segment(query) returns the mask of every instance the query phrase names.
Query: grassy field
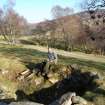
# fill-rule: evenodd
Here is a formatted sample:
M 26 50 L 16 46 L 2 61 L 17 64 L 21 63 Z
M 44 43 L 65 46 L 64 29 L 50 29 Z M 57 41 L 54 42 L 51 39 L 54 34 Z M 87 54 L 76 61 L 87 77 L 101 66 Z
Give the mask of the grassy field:
M 23 48 L 22 45 L 18 46 L 13 46 L 5 45 L 1 44 L 0 47 L 0 71 L 1 69 L 5 71 L 8 70 L 9 72 L 9 74 L 5 76 L 1 75 L 0 76 L 0 85 L 7 87 L 6 89 L 12 93 L 16 91 L 19 85 L 19 83 L 13 78 L 17 75 L 16 74 L 27 69 L 33 69 L 34 65 L 39 62 L 41 62 L 46 59 L 47 59 L 47 53 L 44 53 L 33 49 Z M 64 57 L 62 56 L 58 56 L 59 60 L 58 59 L 58 64 L 65 65 L 72 65 L 84 71 L 96 71 L 102 74 L 103 75 L 105 75 L 105 63 L 95 62 L 73 58 Z M 89 97 L 93 95 L 98 95 L 95 93 L 91 93 L 87 92 L 84 96 L 85 97 L 88 99 Z M 30 90 L 34 89 L 35 87 L 32 86 L 32 85 L 28 84 L 27 84 L 29 88 L 29 85 L 30 85 Z M 22 83 L 21 87 L 23 85 Z M 99 105 L 98 103 L 97 105 Z M 102 105 L 104 105 L 103 103 Z
M 45 53 L 32 49 L 22 48 L 22 46 L 12 46 L 4 45 L 0 45 L 0 68 L 3 69 L 11 69 L 13 71 L 23 71 L 24 69 L 28 69 L 27 67 L 33 68 L 31 67 L 34 66 L 35 63 L 41 62 L 47 59 L 47 53 Z M 77 65 L 80 69 L 84 70 L 88 70 L 92 71 L 95 70 L 101 72 L 99 73 L 104 73 L 105 71 L 105 63 L 96 62 L 85 60 L 73 58 L 64 57 L 62 56 L 57 57 L 59 58 L 58 61 L 59 64 L 68 65 Z
M 22 48 L 22 46 L 15 46 L 1 45 L 0 48 L 0 52 L 1 58 L 7 58 L 11 60 L 14 59 L 18 59 L 18 61 L 24 65 L 25 67 L 26 63 L 31 62 L 35 63 L 40 62 L 46 59 L 47 59 L 47 53 L 40 52 L 36 50 L 32 49 Z M 60 56 L 58 57 L 59 59 L 59 63 L 62 64 L 68 65 L 69 64 L 76 64 L 80 66 L 83 66 L 89 68 L 87 67 L 92 68 L 102 71 L 103 73 L 105 69 L 105 63 L 95 62 L 90 61 L 86 60 L 84 60 L 73 58 L 68 58 Z M 12 67 L 11 69 L 13 69 Z

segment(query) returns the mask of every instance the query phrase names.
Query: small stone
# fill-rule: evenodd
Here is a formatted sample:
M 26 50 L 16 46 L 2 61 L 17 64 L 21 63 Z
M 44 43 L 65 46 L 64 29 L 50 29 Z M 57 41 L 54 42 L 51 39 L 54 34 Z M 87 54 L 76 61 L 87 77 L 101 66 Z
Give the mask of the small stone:
M 4 69 L 3 68 L 1 72 L 2 74 L 3 75 L 8 74 L 9 71 Z
M 73 64 L 71 65 L 74 69 L 79 70 L 79 65 L 77 64 Z
M 86 105 L 87 103 L 87 101 L 81 97 L 79 96 L 76 96 L 72 97 L 72 100 L 73 104 L 81 104 Z
M 58 78 L 50 78 L 49 81 L 53 84 L 57 83 L 59 80 Z
M 48 105 L 72 105 L 72 100 L 70 99 L 74 96 L 76 96 L 76 93 L 74 92 L 70 92 L 65 94 L 61 97 L 61 98 L 57 100 L 50 104 Z
M 35 79 L 35 82 L 36 86 L 41 84 L 42 82 L 43 84 L 43 78 L 39 77 Z
M 48 74 L 48 78 L 49 78 L 53 77 L 53 73 L 52 72 Z
M 50 73 L 50 76 L 49 81 L 53 84 L 57 83 L 60 79 L 60 78 L 58 73 L 54 73 L 52 76 Z
M 63 72 L 66 72 L 67 70 L 67 66 L 66 68 L 65 66 L 61 68 L 62 73 Z
M 103 76 L 96 72 L 91 72 L 91 74 L 90 74 L 94 79 L 98 79 L 103 80 Z

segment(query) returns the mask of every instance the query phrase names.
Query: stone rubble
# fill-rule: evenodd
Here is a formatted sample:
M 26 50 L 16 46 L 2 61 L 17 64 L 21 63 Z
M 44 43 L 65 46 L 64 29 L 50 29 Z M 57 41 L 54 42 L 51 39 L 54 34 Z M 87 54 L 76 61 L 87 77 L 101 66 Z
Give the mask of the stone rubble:
M 9 104 L 3 103 L 5 102 L 0 102 L 0 105 L 44 105 L 42 104 L 31 102 L 12 102 Z
M 65 94 L 59 99 L 50 104 L 51 105 L 73 105 L 71 104 L 76 105 L 87 105 L 87 101 L 81 97 L 80 96 L 76 96 L 76 93 L 74 91 L 73 93 L 69 92 L 70 93 Z

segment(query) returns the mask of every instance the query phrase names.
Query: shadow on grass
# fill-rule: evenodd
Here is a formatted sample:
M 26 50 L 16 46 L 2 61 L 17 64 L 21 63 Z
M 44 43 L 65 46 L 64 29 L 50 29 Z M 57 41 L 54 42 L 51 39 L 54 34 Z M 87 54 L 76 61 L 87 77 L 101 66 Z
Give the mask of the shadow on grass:
M 105 96 L 105 90 L 104 90 L 100 88 L 96 89 L 94 92 L 97 94 L 101 94 Z
M 24 90 L 18 90 L 16 91 L 17 99 L 16 101 L 31 101 L 46 104 L 44 105 L 48 105 L 54 101 L 59 98 L 64 94 L 70 92 L 76 92 L 76 94 L 82 96 L 87 92 L 89 91 L 95 93 L 97 95 L 97 94 L 105 96 L 105 90 L 104 90 L 100 88 L 101 89 L 96 88 L 100 85 L 95 83 L 94 82 L 94 76 L 91 75 L 90 72 L 82 72 L 78 70 L 76 70 L 72 71 L 72 72 L 68 78 L 63 79 L 63 80 L 58 82 L 50 87 L 46 88 L 42 88 L 41 90 L 35 91 L 31 94 L 27 95 Z M 4 100 L 0 100 L 0 101 L 5 102 L 7 103 L 15 101 L 14 99 L 6 99 Z M 93 99 L 92 98 L 96 97 L 96 96 L 92 97 L 94 96 L 89 96 L 89 101 Z M 87 97 L 85 97 L 87 101 L 88 100 Z M 95 90 L 97 89 L 97 91 L 93 91 Z
M 68 58 L 60 56 L 59 55 L 60 61 L 61 63 L 70 64 L 77 64 L 83 66 L 85 66 L 98 69 L 103 71 L 104 69 L 105 71 L 105 63 L 96 62 L 90 61 L 86 60 L 88 61 L 84 60 L 75 58 Z
M 38 57 L 42 56 L 45 57 L 46 55 L 46 53 L 40 52 L 36 50 L 32 49 L 21 48 L 19 47 L 14 47 L 6 48 L 2 47 L 1 49 L 0 47 L 0 52 L 1 52 L 8 55 L 9 53 L 9 55 L 13 54 L 14 56 L 20 57 L 29 55 L 34 56 L 38 56 Z M 16 54 L 17 55 L 15 55 L 15 54 Z
M 91 77 L 89 72 L 83 73 L 79 71 L 77 72 L 78 71 L 74 72 L 71 74 L 69 79 L 67 78 L 59 82 L 48 88 L 44 88 L 38 91 L 36 91 L 29 95 L 26 95 L 25 92 L 24 92 L 21 90 L 17 90 L 17 92 L 16 92 L 18 100 L 24 100 L 24 99 L 36 102 L 45 104 L 46 105 L 50 104 L 51 103 L 62 96 L 64 94 L 68 92 L 76 92 L 78 96 L 79 95 L 82 96 L 86 93 L 85 92 L 89 91 L 93 92 L 94 89 L 98 87 L 98 84 L 94 84 L 94 80 L 93 82 L 94 78 L 92 77 Z M 100 92 L 97 94 L 100 94 L 105 95 L 104 92 L 105 94 L 105 90 L 99 89 L 101 90 L 97 92 Z
M 0 53 L 7 57 L 17 57 L 21 59 L 23 61 L 29 61 L 34 60 L 47 58 L 45 57 L 47 56 L 46 53 L 40 52 L 36 50 L 32 49 L 29 49 L 17 47 L 0 47 Z
M 10 99 L 0 99 L 0 102 L 3 102 L 7 104 L 10 104 L 11 102 L 15 102 L 16 100 L 12 98 Z M 0 105 L 2 105 L 1 103 Z M 3 105 L 4 105 L 4 104 L 3 103 Z

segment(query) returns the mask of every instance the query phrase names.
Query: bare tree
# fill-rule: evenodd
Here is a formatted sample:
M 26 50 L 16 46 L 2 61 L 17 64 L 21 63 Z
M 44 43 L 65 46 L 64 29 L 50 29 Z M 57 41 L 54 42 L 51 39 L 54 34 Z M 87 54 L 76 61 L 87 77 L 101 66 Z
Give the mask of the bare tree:
M 90 16 L 90 20 L 89 18 L 88 22 L 89 20 L 88 25 L 92 33 L 90 34 L 90 38 L 92 42 L 92 46 L 94 46 L 94 50 L 98 51 L 100 54 L 104 54 L 105 52 L 105 45 L 104 47 L 105 39 L 105 35 L 104 37 L 105 31 L 105 9 L 104 11 L 105 5 L 105 0 L 85 0 L 84 5 L 86 11 L 87 9 L 87 11 Z
M 92 10 L 101 9 L 105 7 L 105 0 L 85 0 L 84 3 L 85 7 L 84 5 L 85 9 Z
M 9 0 L 5 8 L 1 10 L 3 11 L 2 12 L 0 16 L 0 30 L 1 36 L 2 34 L 4 38 L 7 42 L 8 40 L 8 43 L 15 44 L 15 40 L 17 35 L 22 34 L 22 30 L 26 27 L 26 23 L 27 23 L 25 19 L 17 14 L 14 10 L 12 6 L 13 6 L 13 2 L 10 0 Z
M 58 6 L 54 6 L 51 11 L 54 19 L 56 19 L 56 23 L 59 28 L 60 28 L 62 34 L 65 41 L 65 49 L 68 50 L 70 43 L 69 44 L 70 40 L 67 39 L 70 39 L 69 34 L 71 33 L 68 33 L 66 29 L 67 27 L 65 29 L 65 23 L 64 25 L 65 21 L 63 18 L 64 17 L 68 16 L 72 14 L 73 14 L 73 9 L 66 7 L 67 8 L 63 8 L 57 5 Z

